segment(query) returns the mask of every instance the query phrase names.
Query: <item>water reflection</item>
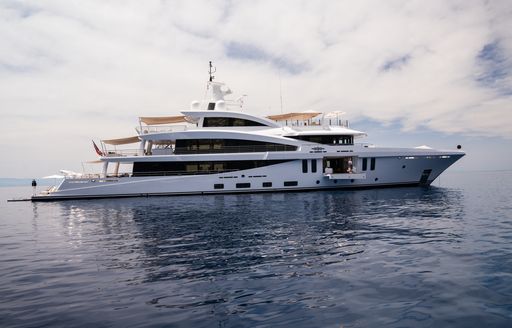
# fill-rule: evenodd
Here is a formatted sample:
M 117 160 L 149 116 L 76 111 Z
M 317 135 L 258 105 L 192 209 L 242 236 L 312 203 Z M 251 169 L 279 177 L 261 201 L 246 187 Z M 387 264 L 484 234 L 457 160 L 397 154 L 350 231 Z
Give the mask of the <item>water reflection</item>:
M 323 275 L 329 271 L 326 266 L 344 263 L 364 255 L 370 241 L 378 241 L 393 245 L 432 243 L 455 243 L 461 238 L 452 231 L 462 231 L 462 194 L 458 189 L 427 188 L 408 188 L 323 192 L 149 198 L 141 198 L 95 201 L 73 201 L 49 204 L 60 208 L 64 231 L 75 237 L 75 242 L 80 242 L 84 234 L 94 236 L 94 241 L 108 260 L 103 264 L 111 268 L 144 268 L 145 272 L 141 282 L 168 280 L 192 281 L 235 274 L 251 279 L 291 277 L 305 275 Z

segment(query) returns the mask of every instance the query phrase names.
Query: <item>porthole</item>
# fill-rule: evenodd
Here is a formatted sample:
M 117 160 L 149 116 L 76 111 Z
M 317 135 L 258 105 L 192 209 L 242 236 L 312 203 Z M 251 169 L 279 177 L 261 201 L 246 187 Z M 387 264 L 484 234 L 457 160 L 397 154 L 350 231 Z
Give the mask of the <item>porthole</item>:
M 402 169 L 405 169 L 406 167 L 406 165 L 402 165 Z
M 354 179 L 351 179 L 351 183 L 354 183 Z
M 318 180 L 316 180 L 316 184 L 319 184 L 321 182 Z
M 334 182 L 336 185 L 338 181 L 336 180 L 334 180 Z
M 378 181 L 378 178 L 373 179 L 376 181 Z

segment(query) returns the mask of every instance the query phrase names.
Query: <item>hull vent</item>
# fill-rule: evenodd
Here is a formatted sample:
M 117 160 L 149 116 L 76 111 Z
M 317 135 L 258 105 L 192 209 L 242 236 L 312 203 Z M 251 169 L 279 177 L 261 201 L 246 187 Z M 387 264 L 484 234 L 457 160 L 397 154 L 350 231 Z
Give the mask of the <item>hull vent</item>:
M 419 183 L 421 185 L 428 185 L 430 184 L 428 179 L 432 171 L 432 169 L 425 169 L 422 174 Z

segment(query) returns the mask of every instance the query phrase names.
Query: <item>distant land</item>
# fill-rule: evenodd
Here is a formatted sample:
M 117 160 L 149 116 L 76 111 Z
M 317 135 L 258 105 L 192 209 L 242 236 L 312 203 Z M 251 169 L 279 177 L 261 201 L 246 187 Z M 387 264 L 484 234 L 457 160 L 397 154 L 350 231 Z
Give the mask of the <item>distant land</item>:
M 0 187 L 5 187 L 24 186 L 31 186 L 32 179 L 24 178 L 0 178 Z M 38 186 L 46 186 L 53 185 L 57 183 L 59 179 L 36 179 Z

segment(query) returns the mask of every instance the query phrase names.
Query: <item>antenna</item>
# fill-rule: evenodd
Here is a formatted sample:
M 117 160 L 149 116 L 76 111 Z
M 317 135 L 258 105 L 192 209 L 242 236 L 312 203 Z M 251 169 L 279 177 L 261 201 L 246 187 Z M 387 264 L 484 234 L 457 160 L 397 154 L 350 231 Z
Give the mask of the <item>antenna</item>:
M 283 104 L 282 91 L 281 74 L 280 69 L 279 71 L 279 83 L 280 99 L 280 104 L 281 114 L 283 114 Z
M 209 81 L 211 82 L 213 81 L 215 77 L 213 75 L 216 71 L 216 67 L 213 67 L 212 62 L 213 61 L 209 61 Z

